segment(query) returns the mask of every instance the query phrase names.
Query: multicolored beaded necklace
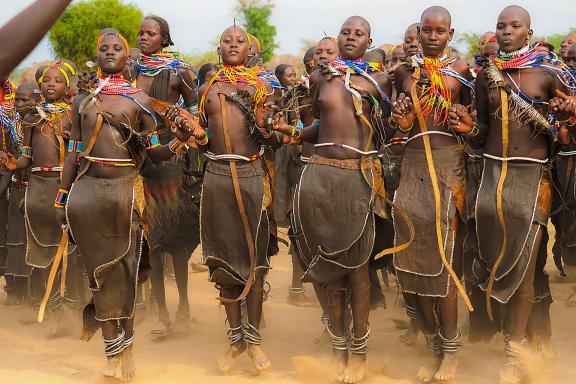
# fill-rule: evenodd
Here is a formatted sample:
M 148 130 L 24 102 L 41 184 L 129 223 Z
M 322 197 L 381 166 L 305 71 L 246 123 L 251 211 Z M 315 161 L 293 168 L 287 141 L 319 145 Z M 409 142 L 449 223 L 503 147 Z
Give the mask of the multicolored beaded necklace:
M 216 82 L 228 83 L 238 87 L 253 86 L 256 90 L 252 96 L 254 102 L 254 111 L 257 106 L 263 103 L 266 98 L 267 94 L 265 83 L 259 76 L 260 71 L 258 67 L 248 68 L 243 65 L 228 65 L 226 64 L 217 71 L 208 83 L 201 97 L 198 110 L 200 117 L 205 119 L 205 103 L 206 97 L 213 84 Z
M 145 76 L 152 77 L 158 75 L 161 71 L 166 70 L 172 74 L 181 77 L 180 69 L 188 70 L 194 73 L 197 80 L 198 76 L 197 71 L 190 65 L 180 60 L 175 54 L 166 52 L 159 52 L 161 53 L 147 54 L 140 54 L 136 63 L 136 67 L 139 73 Z
M 576 76 L 565 63 L 562 62 L 553 52 L 547 53 L 543 51 L 537 50 L 529 45 L 525 45 L 519 50 L 511 52 L 505 52 L 498 50 L 492 61 L 499 70 L 514 69 L 537 68 L 544 69 L 555 76 L 569 89 L 572 94 L 576 94 Z M 538 103 L 527 96 L 520 91 L 521 96 L 530 102 Z
M 98 88 L 100 88 L 99 93 L 110 95 L 117 95 L 134 94 L 142 91 L 141 89 L 134 87 L 132 83 L 119 74 L 113 74 L 111 75 L 103 75 L 99 76 L 98 81 Z
M 454 77 L 473 92 L 474 88 L 473 83 L 468 80 L 450 67 L 457 59 L 448 55 L 449 51 L 445 50 L 443 53 L 435 57 L 425 56 L 422 52 L 412 56 L 412 67 L 418 66 L 426 70 L 429 80 L 429 84 L 419 86 L 419 101 L 422 108 L 422 113 L 426 118 L 434 111 L 434 123 L 437 125 L 446 125 L 448 120 L 448 113 L 449 109 L 452 105 L 452 101 L 450 89 L 444 82 L 444 76 Z

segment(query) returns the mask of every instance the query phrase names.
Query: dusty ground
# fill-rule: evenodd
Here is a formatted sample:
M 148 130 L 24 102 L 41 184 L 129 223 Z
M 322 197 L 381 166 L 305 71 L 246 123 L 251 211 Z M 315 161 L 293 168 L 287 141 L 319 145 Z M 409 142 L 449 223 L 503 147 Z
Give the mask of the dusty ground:
M 271 371 L 257 377 L 246 356 L 242 356 L 230 374 L 222 376 L 217 373 L 215 362 L 227 346 L 224 321 L 225 313 L 216 300 L 216 291 L 208 281 L 206 273 L 191 273 L 189 288 L 193 319 L 191 335 L 184 337 L 160 339 L 151 335 L 151 330 L 158 327 L 157 319 L 151 312 L 137 325 L 135 351 L 138 369 L 136 383 L 235 383 L 330 383 L 329 345 L 314 343 L 321 331 L 320 308 L 298 308 L 286 304 L 287 292 L 291 276 L 291 263 L 285 247 L 274 259 L 269 279 L 272 288 L 269 299 L 265 304 L 264 348 L 272 362 Z M 87 343 L 79 340 L 79 330 L 71 324 L 74 334 L 60 339 L 45 339 L 41 325 L 23 326 L 16 321 L 26 310 L 22 307 L 7 307 L 1 304 L 6 299 L 3 291 L 0 295 L 0 384 L 27 384 L 112 383 L 116 381 L 101 377 L 100 371 L 104 364 L 103 347 L 100 336 Z M 404 311 L 398 303 L 394 305 L 397 295 L 396 286 L 385 293 L 389 309 L 379 308 L 371 314 L 372 335 L 370 340 L 369 375 L 364 383 L 399 384 L 416 383 L 415 374 L 428 357 L 422 336 L 414 347 L 405 346 L 398 341 L 399 331 L 392 320 L 405 318 Z M 535 361 L 532 368 L 537 375 L 535 384 L 566 384 L 576 382 L 576 370 L 573 365 L 573 352 L 576 347 L 576 331 L 573 325 L 576 308 L 567 308 L 566 301 L 576 281 L 576 271 L 571 271 L 572 280 L 560 280 L 549 261 L 554 301 L 552 308 L 553 330 L 553 344 L 557 359 L 550 361 Z M 475 384 L 494 383 L 498 381 L 498 368 L 503 359 L 503 346 L 501 338 L 489 345 L 463 344 L 457 383 Z M 169 303 L 172 313 L 176 310 L 176 290 L 174 281 L 167 282 Z M 461 324 L 465 328 L 465 311 L 461 311 Z

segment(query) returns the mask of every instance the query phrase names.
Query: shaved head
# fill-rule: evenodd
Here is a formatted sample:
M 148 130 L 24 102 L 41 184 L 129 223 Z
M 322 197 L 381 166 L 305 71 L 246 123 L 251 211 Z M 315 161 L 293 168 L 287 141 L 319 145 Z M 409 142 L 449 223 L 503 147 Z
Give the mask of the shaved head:
M 39 88 L 37 84 L 33 82 L 25 82 L 27 83 L 23 83 L 17 87 L 17 92 L 29 92 L 34 94 L 35 92 L 38 96 L 38 98 L 40 97 L 40 93 Z
M 530 28 L 531 24 L 531 18 L 529 12 L 524 8 L 517 5 L 511 5 L 504 8 L 500 14 L 499 19 L 505 16 L 510 16 L 508 17 L 516 16 L 514 17 L 523 22 Z
M 343 25 L 348 23 L 355 22 L 361 22 L 366 28 L 370 37 L 371 33 L 371 27 L 369 22 L 364 18 L 360 16 L 352 16 L 345 20 L 345 21 L 343 24 Z
M 222 36 L 232 31 L 242 31 L 245 35 L 248 40 L 250 37 L 248 33 L 247 33 L 245 29 L 239 26 L 231 26 L 227 28 L 226 28 L 222 34 Z
M 405 34 L 412 30 L 417 30 L 418 26 L 419 28 L 420 23 L 412 23 L 414 24 L 410 24 L 406 29 Z
M 451 16 L 448 10 L 445 8 L 441 6 L 433 6 L 428 8 L 422 13 L 421 18 L 421 23 L 425 18 L 430 16 L 439 17 L 445 18 L 448 24 L 448 27 L 451 27 Z

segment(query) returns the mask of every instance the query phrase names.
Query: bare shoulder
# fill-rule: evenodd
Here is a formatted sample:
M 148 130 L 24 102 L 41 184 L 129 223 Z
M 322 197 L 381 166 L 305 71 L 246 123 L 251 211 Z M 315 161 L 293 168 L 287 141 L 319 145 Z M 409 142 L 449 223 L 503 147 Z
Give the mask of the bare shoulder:
M 465 77 L 471 77 L 469 65 L 464 61 L 460 59 L 458 59 L 450 66 L 461 75 Z
M 40 114 L 32 112 L 30 113 L 28 113 L 24 116 L 23 121 L 28 124 L 38 124 L 41 120 Z
M 153 104 L 152 99 L 149 95 L 142 91 L 135 93 L 132 96 L 137 100 L 143 105 L 148 107 L 153 108 Z
M 394 71 L 394 76 L 396 80 L 401 82 L 402 80 L 411 75 L 411 73 L 407 64 L 402 64 L 397 67 Z
M 315 69 L 310 76 L 309 81 L 310 79 L 310 84 L 318 85 L 323 77 L 320 69 Z
M 371 76 L 382 86 L 387 86 L 390 82 L 390 76 L 385 72 L 379 72 Z

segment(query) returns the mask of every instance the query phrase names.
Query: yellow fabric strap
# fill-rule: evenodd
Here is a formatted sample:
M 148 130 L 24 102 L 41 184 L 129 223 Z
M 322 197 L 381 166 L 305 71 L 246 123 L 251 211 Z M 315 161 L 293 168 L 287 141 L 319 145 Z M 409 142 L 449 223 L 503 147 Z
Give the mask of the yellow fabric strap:
M 501 117 L 502 125 L 502 158 L 503 156 L 501 171 L 497 187 L 496 197 L 497 211 L 498 217 L 502 232 L 503 239 L 500 252 L 490 272 L 486 294 L 487 312 L 491 321 L 494 321 L 493 314 L 491 296 L 494 283 L 497 271 L 504 258 L 507 245 L 507 231 L 503 209 L 503 188 L 505 180 L 507 176 L 508 166 L 508 160 L 507 160 L 509 149 L 509 126 L 508 103 L 508 96 L 504 89 L 500 89 L 502 109 L 501 109 L 502 119 Z
M 39 311 L 37 320 L 41 323 L 43 320 L 45 311 L 52 289 L 58 269 L 63 260 L 60 290 L 60 295 L 64 296 L 68 250 L 68 229 L 63 230 L 63 234 L 49 273 L 45 294 L 42 300 Z
M 438 247 L 442 262 L 452 278 L 458 290 L 462 296 L 469 310 L 473 311 L 474 309 L 470 300 L 467 295 L 465 290 L 461 283 L 459 278 L 446 258 L 444 243 L 442 234 L 441 215 L 441 202 L 440 193 L 437 176 L 434 164 L 429 135 L 422 135 L 424 145 L 428 168 L 434 195 L 435 205 L 435 223 Z M 428 131 L 425 118 L 424 118 L 417 92 L 417 83 L 420 77 L 420 68 L 418 67 L 415 69 L 411 92 L 412 101 L 415 109 L 421 132 L 424 133 Z
M 381 175 L 381 171 L 378 175 L 373 169 L 373 179 L 372 186 L 365 172 L 367 157 L 363 155 L 361 162 L 361 171 L 364 179 L 372 189 L 372 199 L 378 196 L 393 207 L 395 211 L 399 212 L 401 216 L 408 226 L 410 235 L 408 241 L 395 247 L 385 249 L 373 257 L 376 260 L 384 256 L 396 253 L 405 250 L 413 241 L 415 234 L 413 223 L 407 214 L 387 198 L 385 188 L 384 181 Z M 359 116 L 369 129 L 369 134 L 368 139 L 364 148 L 364 152 L 366 152 L 370 149 L 374 132 L 374 126 L 366 116 L 362 113 Z M 352 94 L 352 98 L 356 110 L 360 109 L 362 111 L 361 103 Z M 361 91 L 365 91 L 363 88 L 355 84 L 350 79 L 349 83 L 351 88 Z M 344 82 L 345 80 L 341 77 Z

